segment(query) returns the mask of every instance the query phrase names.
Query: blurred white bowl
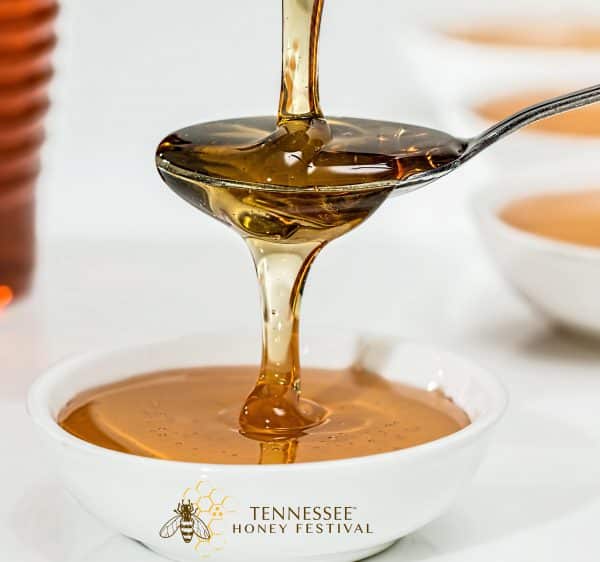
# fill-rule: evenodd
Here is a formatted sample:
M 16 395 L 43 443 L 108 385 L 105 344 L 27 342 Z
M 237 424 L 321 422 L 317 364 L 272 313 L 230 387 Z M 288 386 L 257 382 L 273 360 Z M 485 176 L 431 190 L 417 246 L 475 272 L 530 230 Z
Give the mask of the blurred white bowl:
M 557 241 L 530 233 L 509 225 L 499 218 L 498 213 L 508 201 L 538 193 L 567 192 L 600 187 L 600 163 L 590 164 L 584 160 L 577 159 L 561 167 L 561 175 L 551 166 L 536 171 L 532 170 L 517 177 L 501 176 L 489 183 L 474 199 L 474 214 L 484 242 L 505 278 L 536 308 L 554 323 L 591 335 L 600 336 L 600 249 Z
M 419 23 L 406 30 L 398 42 L 398 52 L 411 62 L 422 88 L 430 94 L 432 102 L 444 112 L 450 106 L 481 90 L 503 89 L 507 87 L 520 89 L 530 84 L 552 80 L 559 74 L 562 81 L 572 83 L 586 77 L 588 85 L 597 81 L 597 70 L 600 64 L 600 50 L 586 50 L 571 48 L 555 48 L 474 42 L 449 34 L 448 30 L 476 28 L 480 26 L 514 26 L 515 22 L 526 23 L 531 20 L 539 28 L 545 25 L 585 25 L 594 20 L 590 16 L 590 9 L 595 13 L 595 22 L 600 14 L 600 6 L 577 6 L 567 1 L 564 10 L 555 10 L 554 15 L 546 5 L 543 10 L 528 7 L 523 3 L 503 7 L 487 5 L 483 6 L 470 5 L 468 9 L 456 10 L 454 14 L 442 14 L 437 20 Z

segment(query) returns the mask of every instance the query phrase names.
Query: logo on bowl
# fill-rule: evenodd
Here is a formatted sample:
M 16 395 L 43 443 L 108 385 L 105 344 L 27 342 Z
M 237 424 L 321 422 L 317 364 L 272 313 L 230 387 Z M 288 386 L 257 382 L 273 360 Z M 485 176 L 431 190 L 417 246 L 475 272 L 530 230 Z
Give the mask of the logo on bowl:
M 228 538 L 244 535 L 302 535 L 307 537 L 322 535 L 369 535 L 374 534 L 372 523 L 363 519 L 357 506 L 349 505 L 321 505 L 317 502 L 311 502 L 307 505 L 270 505 L 250 504 L 238 511 L 231 497 L 224 494 L 209 482 L 201 479 L 195 486 L 185 489 L 174 505 L 171 516 L 162 526 L 159 531 L 160 537 L 164 539 L 181 540 L 195 549 L 201 558 L 206 558 L 223 550 Z
M 232 498 L 223 494 L 218 488 L 214 487 L 208 481 L 198 481 L 194 487 L 186 488 L 173 510 L 175 515 L 165 522 L 158 533 L 164 539 L 168 539 L 178 534 L 185 543 L 192 543 L 195 550 L 206 556 L 212 552 L 222 550 L 225 543 L 224 530 L 223 524 L 227 514 L 235 512 Z

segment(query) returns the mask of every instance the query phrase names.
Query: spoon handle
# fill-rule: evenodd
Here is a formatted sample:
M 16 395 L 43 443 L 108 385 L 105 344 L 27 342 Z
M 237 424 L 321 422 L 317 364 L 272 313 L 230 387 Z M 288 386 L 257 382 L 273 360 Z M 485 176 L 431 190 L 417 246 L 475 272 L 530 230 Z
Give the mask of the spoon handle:
M 548 117 L 600 101 L 600 84 L 544 101 L 521 110 L 492 126 L 481 134 L 469 140 L 468 147 L 460 158 L 461 163 L 471 158 L 495 142 L 527 125 Z

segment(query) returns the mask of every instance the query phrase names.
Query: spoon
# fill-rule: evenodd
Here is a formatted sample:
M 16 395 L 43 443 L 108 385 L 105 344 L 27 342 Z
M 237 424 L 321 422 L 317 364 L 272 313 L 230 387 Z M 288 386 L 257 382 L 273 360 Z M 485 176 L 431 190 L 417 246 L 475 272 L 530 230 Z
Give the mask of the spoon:
M 600 101 L 600 85 L 596 85 L 579 90 L 532 105 L 517 112 L 492 126 L 479 135 L 468 139 L 462 139 L 465 144 L 465 148 L 456 159 L 442 166 L 418 173 L 395 183 L 395 188 L 403 190 L 408 189 L 414 190 L 423 187 L 455 170 L 469 160 L 496 142 L 528 125 L 548 117 Z

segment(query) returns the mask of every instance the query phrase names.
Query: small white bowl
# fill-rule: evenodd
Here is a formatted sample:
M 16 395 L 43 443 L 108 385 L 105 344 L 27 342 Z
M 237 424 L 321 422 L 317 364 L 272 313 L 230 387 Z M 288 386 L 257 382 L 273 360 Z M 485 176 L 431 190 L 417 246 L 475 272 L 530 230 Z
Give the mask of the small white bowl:
M 494 259 L 503 275 L 529 302 L 552 322 L 591 335 L 600 336 L 600 299 L 598 295 L 600 284 L 600 249 L 562 242 L 530 233 L 509 225 L 499 218 L 498 213 L 509 201 L 536 194 L 576 191 L 600 187 L 600 163 L 583 159 L 562 164 L 559 171 L 551 165 L 542 169 L 527 171 L 516 177 L 501 176 L 495 179 L 475 196 L 473 208 L 476 221 L 485 245 Z
M 468 8 L 462 10 L 453 5 L 447 10 L 440 9 L 437 17 L 433 16 L 402 30 L 397 45 L 398 53 L 412 64 L 416 77 L 424 91 L 428 92 L 434 105 L 445 111 L 455 103 L 461 104 L 463 100 L 474 92 L 491 88 L 502 88 L 509 86 L 518 89 L 527 84 L 556 80 L 558 68 L 561 80 L 577 82 L 579 77 L 589 77 L 588 86 L 596 82 L 595 78 L 600 60 L 600 50 L 587 50 L 559 47 L 553 48 L 504 44 L 487 44 L 463 39 L 449 34 L 446 30 L 475 28 L 492 24 L 511 26 L 516 22 L 535 22 L 538 28 L 560 24 L 584 25 L 591 20 L 595 22 L 600 14 L 600 7 L 583 0 L 577 7 L 572 0 L 560 0 L 542 8 L 521 3 L 517 6 L 512 3 L 468 3 Z
M 121 453 L 87 443 L 62 430 L 55 420 L 60 409 L 75 393 L 138 373 L 176 367 L 218 364 L 254 364 L 258 358 L 256 337 L 205 335 L 127 349 L 93 354 L 66 361 L 49 369 L 32 387 L 29 396 L 29 410 L 56 463 L 64 484 L 86 509 L 114 529 L 141 542 L 158 553 L 175 560 L 190 561 L 206 556 L 225 562 L 250 561 L 355 561 L 380 551 L 399 538 L 419 528 L 444 512 L 471 478 L 482 458 L 493 427 L 507 405 L 505 391 L 493 376 L 457 356 L 424 346 L 378 338 L 353 337 L 309 338 L 302 352 L 305 364 L 332 368 L 349 366 L 359 355 L 362 363 L 387 377 L 423 387 L 438 385 L 470 415 L 473 424 L 452 435 L 414 448 L 360 458 L 290 465 L 216 465 L 158 460 Z M 164 539 L 159 536 L 160 527 L 173 515 L 173 510 L 184 497 L 198 502 L 214 535 L 209 542 L 194 541 L 186 544 L 179 535 Z M 268 534 L 258 533 L 256 524 L 270 525 L 253 506 L 308 508 L 308 517 L 316 517 L 313 507 L 337 506 L 339 521 L 335 521 L 335 533 L 316 533 L 319 521 L 288 521 L 284 532 L 276 524 Z M 363 532 L 337 533 L 337 523 L 360 526 Z

